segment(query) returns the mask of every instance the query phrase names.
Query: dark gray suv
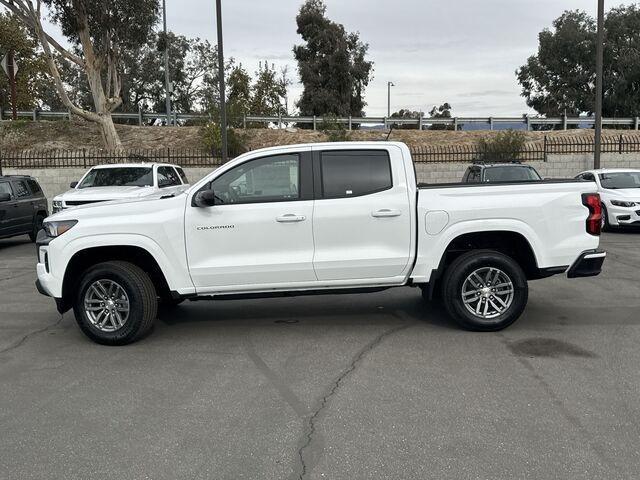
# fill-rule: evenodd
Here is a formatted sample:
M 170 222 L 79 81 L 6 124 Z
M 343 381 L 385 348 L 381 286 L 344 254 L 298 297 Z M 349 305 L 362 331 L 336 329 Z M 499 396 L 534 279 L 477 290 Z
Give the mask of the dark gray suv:
M 0 239 L 19 235 L 28 234 L 32 241 L 36 240 L 37 233 L 42 227 L 43 220 L 48 216 L 47 201 L 41 188 L 34 178 L 27 176 L 0 176 Z

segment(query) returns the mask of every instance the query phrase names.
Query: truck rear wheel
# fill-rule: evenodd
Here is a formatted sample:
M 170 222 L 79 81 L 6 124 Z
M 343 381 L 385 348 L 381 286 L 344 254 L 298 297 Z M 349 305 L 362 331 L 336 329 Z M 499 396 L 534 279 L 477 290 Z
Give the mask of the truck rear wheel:
M 86 271 L 81 278 L 74 303 L 74 311 L 76 320 L 83 332 L 95 342 L 107 345 L 123 345 L 136 341 L 148 333 L 152 326 L 157 314 L 157 296 L 155 288 L 150 278 L 142 269 L 131 263 L 122 261 L 111 261 L 98 264 Z
M 506 328 L 518 319 L 526 306 L 528 298 L 528 286 L 526 276 L 518 263 L 508 256 L 493 250 L 476 250 L 462 255 L 452 262 L 446 271 L 443 280 L 444 305 L 448 314 L 464 328 L 477 331 L 497 331 Z

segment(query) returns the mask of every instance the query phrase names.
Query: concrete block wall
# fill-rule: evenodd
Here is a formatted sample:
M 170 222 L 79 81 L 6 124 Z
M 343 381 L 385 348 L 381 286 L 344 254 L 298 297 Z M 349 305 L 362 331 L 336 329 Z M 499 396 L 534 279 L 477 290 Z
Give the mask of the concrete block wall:
M 82 168 L 62 168 L 28 169 L 4 168 L 3 173 L 8 175 L 15 174 L 31 175 L 37 179 L 49 200 L 68 189 L 71 182 L 79 180 L 87 170 Z M 533 166 L 546 178 L 572 178 L 579 173 L 592 167 L 593 163 L 593 154 L 569 154 L 567 155 L 549 155 L 547 162 L 528 162 Z M 437 183 L 460 182 L 469 164 L 465 163 L 416 163 L 416 172 L 419 183 Z M 602 166 L 608 168 L 633 168 L 640 169 L 640 154 L 629 153 L 621 154 L 607 153 L 602 155 Z M 184 169 L 191 183 L 195 183 L 212 171 L 213 167 L 200 168 L 188 167 Z

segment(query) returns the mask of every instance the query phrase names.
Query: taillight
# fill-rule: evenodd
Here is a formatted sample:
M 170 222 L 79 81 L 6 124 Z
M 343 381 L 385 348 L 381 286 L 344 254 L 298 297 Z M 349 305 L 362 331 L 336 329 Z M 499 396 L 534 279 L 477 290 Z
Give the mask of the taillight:
M 589 234 L 597 236 L 601 234 L 602 220 L 602 206 L 599 194 L 595 193 L 587 193 L 582 195 L 582 202 L 589 210 L 589 215 L 586 221 L 586 230 Z

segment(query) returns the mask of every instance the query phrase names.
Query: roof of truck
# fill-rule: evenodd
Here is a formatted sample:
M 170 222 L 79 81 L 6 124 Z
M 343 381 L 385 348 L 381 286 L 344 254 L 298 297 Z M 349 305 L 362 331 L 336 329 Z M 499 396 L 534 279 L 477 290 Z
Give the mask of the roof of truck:
M 179 167 L 179 165 L 171 164 L 167 163 L 149 162 L 138 162 L 136 163 L 127 163 L 105 164 L 97 165 L 91 168 L 97 169 L 110 168 L 141 168 L 139 167 L 151 168 L 155 166 L 162 166 Z

